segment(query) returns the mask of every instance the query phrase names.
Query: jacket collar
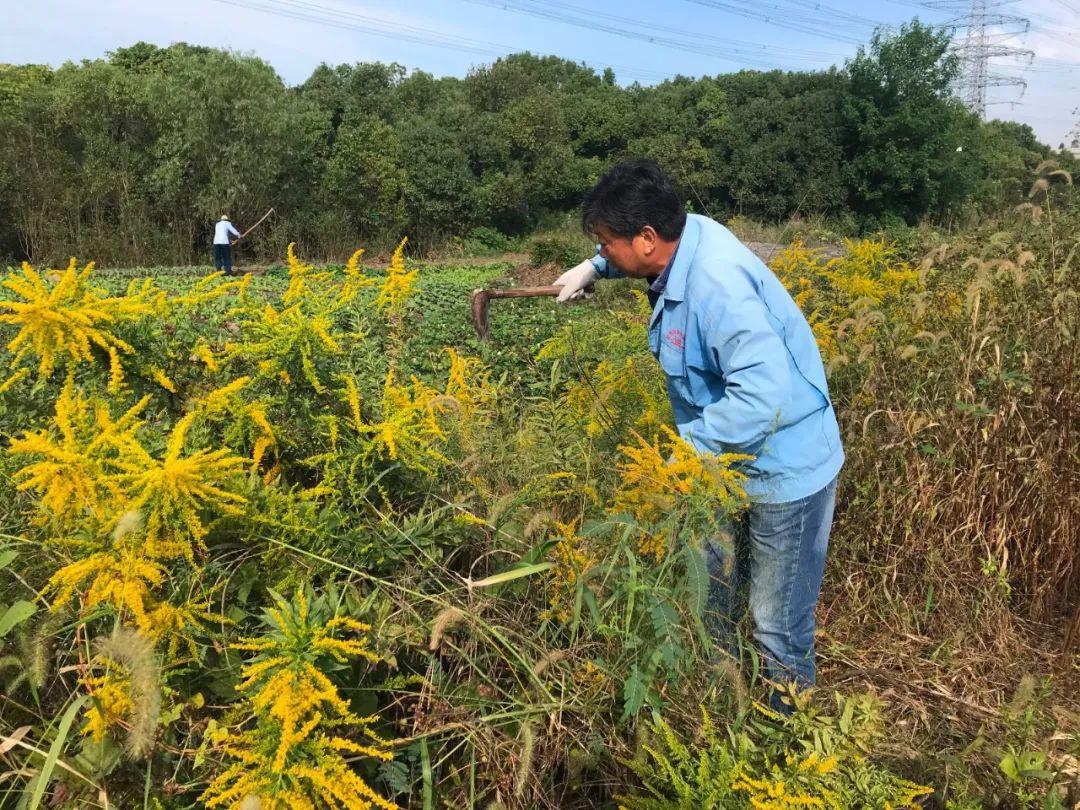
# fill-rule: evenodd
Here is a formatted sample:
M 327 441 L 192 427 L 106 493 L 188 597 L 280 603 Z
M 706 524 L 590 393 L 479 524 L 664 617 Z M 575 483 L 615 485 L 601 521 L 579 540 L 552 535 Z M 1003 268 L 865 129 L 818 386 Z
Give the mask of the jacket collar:
M 663 294 L 664 299 L 676 301 L 684 301 L 689 270 L 694 258 L 700 237 L 700 223 L 695 215 L 688 215 L 671 268 Z
M 654 306 L 649 325 L 651 336 L 658 320 L 664 312 L 664 302 L 668 300 L 682 302 L 685 298 L 688 275 L 699 243 L 701 226 L 695 215 L 689 215 L 670 269 L 666 285 L 662 294 Z M 674 328 L 685 330 L 687 314 L 683 308 L 680 323 L 674 324 Z M 654 351 L 658 349 L 654 346 Z

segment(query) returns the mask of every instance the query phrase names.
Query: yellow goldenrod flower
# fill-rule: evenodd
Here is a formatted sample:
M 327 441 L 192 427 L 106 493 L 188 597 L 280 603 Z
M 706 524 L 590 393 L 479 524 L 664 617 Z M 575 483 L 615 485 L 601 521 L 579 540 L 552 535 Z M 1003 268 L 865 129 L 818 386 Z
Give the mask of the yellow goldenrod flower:
M 290 603 L 280 599 L 266 614 L 267 633 L 262 637 L 243 640 L 233 647 L 258 653 L 254 659 L 243 666 L 238 690 L 250 696 L 246 699 L 257 719 L 256 728 L 243 731 L 220 730 L 214 740 L 221 754 L 236 761 L 218 774 L 201 797 L 208 807 L 233 806 L 247 795 L 258 795 L 265 806 L 286 808 L 320 806 L 393 809 L 397 806 L 375 793 L 347 764 L 342 754 L 358 754 L 386 761 L 392 759 L 387 743 L 370 729 L 377 717 L 356 717 L 328 677 L 314 664 L 325 655 L 341 663 L 356 655 L 374 662 L 379 658 L 368 648 L 368 626 L 345 616 L 331 616 L 328 602 L 323 598 L 311 600 L 301 590 Z M 366 738 L 364 743 L 340 735 L 347 728 Z
M 189 561 L 207 531 L 199 513 L 209 507 L 226 514 L 238 512 L 238 506 L 246 502 L 242 496 L 226 488 L 245 462 L 243 458 L 231 455 L 228 449 L 199 450 L 190 455 L 183 455 L 185 437 L 198 411 L 191 411 L 177 423 L 170 434 L 163 459 L 159 461 L 142 449 L 131 457 L 119 457 L 115 463 L 123 471 L 117 478 L 130 496 L 129 508 L 143 512 L 146 523 L 146 547 L 153 557 L 185 556 Z
M 152 378 L 162 387 L 174 394 L 177 393 L 176 385 L 165 373 L 162 369 L 152 366 L 150 370 Z
M 117 475 L 116 458 L 140 447 L 134 433 L 138 425 L 136 418 L 150 400 L 146 396 L 116 420 L 112 419 L 107 406 L 100 402 L 89 400 L 75 389 L 73 381 L 69 377 L 56 401 L 51 428 L 25 433 L 11 442 L 8 453 L 35 456 L 38 460 L 26 464 L 14 474 L 20 491 L 35 491 L 48 514 L 67 523 L 87 512 L 101 521 L 111 511 L 120 512 L 119 507 L 125 496 Z
M 360 460 L 364 463 L 377 459 L 396 461 L 411 469 L 431 474 L 433 465 L 449 464 L 449 460 L 436 448 L 436 444 L 445 439 L 445 434 L 436 417 L 439 406 L 439 393 L 413 376 L 410 385 L 399 384 L 392 370 L 387 375 L 384 382 L 380 421 L 363 421 L 352 425 L 366 441 Z
M 637 445 L 619 446 L 624 459 L 619 465 L 620 481 L 610 512 L 627 513 L 642 527 L 641 553 L 661 558 L 668 548 L 668 540 L 652 528 L 670 516 L 684 499 L 698 499 L 709 503 L 712 509 L 720 508 L 727 513 L 735 512 L 747 502 L 742 485 L 746 475 L 731 466 L 753 458 L 742 454 L 723 454 L 718 456 L 700 453 L 667 427 L 663 426 L 664 444 L 657 438 L 650 442 L 639 437 Z
M 92 348 L 96 347 L 110 356 L 110 390 L 118 391 L 123 379 L 120 355 L 133 353 L 134 349 L 111 330 L 125 321 L 143 318 L 154 313 L 154 305 L 145 293 L 112 297 L 89 285 L 88 279 L 93 269 L 92 261 L 79 272 L 74 257 L 52 287 L 25 261 L 19 271 L 10 273 L 0 284 L 23 300 L 0 300 L 0 323 L 18 326 L 19 331 L 6 347 L 12 355 L 11 367 L 17 369 L 30 354 L 38 359 L 38 376 L 47 377 L 62 363 L 73 365 L 93 362 Z
M 562 622 L 568 622 L 577 598 L 577 592 L 586 574 L 596 564 L 596 560 L 586 547 L 585 539 L 578 534 L 576 527 L 572 524 L 556 522 L 555 526 L 558 532 L 558 540 L 552 549 L 555 564 L 548 573 L 548 579 L 551 595 L 549 602 L 551 616 Z
M 401 241 L 393 253 L 390 266 L 387 270 L 386 278 L 376 299 L 376 306 L 385 311 L 395 316 L 400 314 L 412 291 L 418 270 L 406 271 L 404 256 L 404 249 L 407 242 L 407 238 Z
M 203 362 L 208 372 L 215 373 L 219 370 L 219 365 L 209 345 L 200 341 L 194 349 L 192 354 L 193 358 Z

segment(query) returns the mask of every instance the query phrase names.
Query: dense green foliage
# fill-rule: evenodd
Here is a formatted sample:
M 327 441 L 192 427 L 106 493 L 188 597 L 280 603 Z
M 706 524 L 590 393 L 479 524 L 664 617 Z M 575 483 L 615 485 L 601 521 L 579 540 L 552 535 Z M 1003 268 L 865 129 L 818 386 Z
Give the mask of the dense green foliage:
M 672 173 L 689 205 L 717 216 L 734 213 L 766 219 L 819 215 L 846 218 L 862 229 L 932 217 L 951 220 L 1019 197 L 1029 170 L 1049 153 L 1025 126 L 977 122 L 948 92 L 957 69 L 945 35 L 914 22 L 892 38 L 879 36 L 844 67 L 821 72 L 744 72 L 620 88 L 609 70 L 602 74 L 559 58 L 518 54 L 475 69 L 466 79 L 438 78 L 394 64 L 321 65 L 300 87 L 288 88 L 267 63 L 253 57 L 181 44 L 163 49 L 142 42 L 98 59 L 51 70 L 37 65 L 0 67 L 0 256 L 60 260 L 71 254 L 94 255 L 103 263 L 185 263 L 207 251 L 212 222 L 225 210 L 243 226 L 273 205 L 277 215 L 253 237 L 253 251 L 272 257 L 292 238 L 309 254 L 341 257 L 356 242 L 390 245 L 406 232 L 422 250 L 479 227 L 514 235 L 533 230 L 552 214 L 571 210 L 607 165 L 623 156 L 652 155 Z

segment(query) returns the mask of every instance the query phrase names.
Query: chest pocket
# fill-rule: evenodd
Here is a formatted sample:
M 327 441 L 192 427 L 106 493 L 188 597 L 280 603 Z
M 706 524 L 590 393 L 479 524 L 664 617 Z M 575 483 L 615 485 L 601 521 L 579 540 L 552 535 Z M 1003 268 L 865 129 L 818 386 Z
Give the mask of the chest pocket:
M 693 403 L 693 398 L 687 378 L 687 369 L 685 359 L 684 347 L 679 346 L 660 338 L 656 356 L 665 374 L 669 393 L 689 403 Z
M 650 339 L 655 354 L 666 376 L 670 393 L 699 409 L 719 398 L 723 392 L 722 378 L 712 367 L 704 347 L 688 321 L 688 310 L 683 302 L 665 301 L 662 309 L 658 309 L 651 324 Z
M 668 379 L 668 383 L 672 390 L 683 399 L 699 407 L 703 407 L 720 398 L 725 390 L 723 376 L 714 370 L 700 343 L 696 341 L 689 341 L 685 347 L 680 347 L 666 341 L 661 341 L 658 356 L 659 361 Z

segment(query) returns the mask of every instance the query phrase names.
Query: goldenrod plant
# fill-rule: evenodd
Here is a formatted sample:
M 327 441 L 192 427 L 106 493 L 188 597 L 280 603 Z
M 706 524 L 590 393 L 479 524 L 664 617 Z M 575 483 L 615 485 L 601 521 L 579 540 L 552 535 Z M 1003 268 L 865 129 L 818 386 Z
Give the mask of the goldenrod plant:
M 648 441 L 639 436 L 637 444 L 620 446 L 621 458 L 618 469 L 620 481 L 610 508 L 611 513 L 626 513 L 634 519 L 640 528 L 639 552 L 659 560 L 668 552 L 673 526 L 677 525 L 695 536 L 707 536 L 708 529 L 736 516 L 748 503 L 742 484 L 747 475 L 739 470 L 739 464 L 752 460 L 752 456 L 734 453 L 715 455 L 699 453 L 667 426 L 661 426 L 661 437 Z M 697 524 L 691 528 L 685 522 L 697 517 Z
M 135 435 L 139 413 L 148 405 L 149 397 L 141 400 L 114 419 L 107 400 L 89 398 L 74 386 L 73 379 L 69 377 L 57 397 L 50 425 L 37 430 L 29 430 L 11 441 L 7 452 L 19 458 L 32 457 L 15 474 L 18 490 L 35 492 L 43 509 L 37 519 L 53 518 L 59 527 L 68 527 L 86 517 L 103 522 L 116 515 L 117 506 L 125 498 L 117 476 L 117 461 L 120 456 L 141 448 Z
M 385 311 L 392 318 L 400 317 L 404 306 L 412 291 L 418 270 L 407 271 L 403 252 L 408 239 L 403 239 L 398 245 L 394 252 L 384 281 L 380 288 L 376 302 L 376 306 Z
M 639 290 L 631 290 L 634 306 L 617 311 L 586 329 L 570 323 L 542 345 L 537 359 L 559 362 L 572 370 L 571 379 L 563 395 L 563 403 L 569 414 L 576 416 L 589 436 L 617 442 L 625 438 L 619 434 L 627 419 L 633 431 L 650 440 L 659 434 L 662 426 L 671 424 L 671 411 L 661 372 L 649 353 L 646 338 L 651 309 L 646 296 Z
M 9 273 L 0 284 L 17 297 L 13 300 L 0 300 L 0 322 L 18 327 L 18 332 L 7 344 L 12 369 L 17 373 L 29 356 L 37 359 L 36 373 L 41 377 L 49 377 L 58 366 L 70 367 L 94 361 L 94 348 L 98 349 L 107 359 L 110 371 L 109 389 L 117 392 L 125 379 L 121 356 L 134 354 L 134 348 L 115 334 L 115 327 L 123 321 L 147 317 L 154 312 L 154 305 L 146 294 L 147 288 L 134 290 L 134 281 L 127 295 L 110 296 L 89 284 L 94 265 L 91 261 L 80 270 L 73 256 L 66 270 L 47 272 L 44 277 L 27 262 L 23 262 L 20 270 Z M 50 284 L 49 275 L 56 279 Z
M 596 560 L 587 548 L 587 542 L 579 533 L 573 525 L 556 522 L 557 536 L 551 552 L 554 563 L 549 575 L 549 586 L 551 594 L 549 603 L 551 614 L 560 621 L 565 622 L 569 621 L 576 604 L 581 598 L 587 582 L 587 575 L 596 564 Z
M 384 382 L 383 394 L 378 413 L 371 421 L 357 420 L 358 410 L 354 411 L 352 427 L 362 437 L 361 461 L 366 462 L 381 459 L 399 462 L 409 468 L 426 473 L 434 473 L 434 465 L 446 464 L 450 461 L 437 449 L 446 437 L 438 418 L 440 410 L 447 407 L 436 390 L 414 377 L 406 384 L 398 381 L 394 372 L 389 371 Z
M 180 419 L 169 434 L 162 458 L 157 459 L 138 444 L 132 445 L 133 455 L 120 457 L 114 462 L 119 471 L 117 479 L 128 496 L 127 509 L 139 512 L 145 521 L 145 541 L 148 554 L 165 559 L 182 556 L 192 563 L 195 552 L 203 549 L 202 542 L 207 530 L 201 514 L 208 511 L 224 514 L 237 514 L 244 501 L 243 496 L 230 488 L 246 461 L 226 448 L 202 449 L 185 453 L 185 440 L 198 411 L 192 411 Z
M 691 739 L 676 732 L 663 718 L 649 723 L 649 739 L 641 747 L 640 757 L 627 762 L 642 780 L 644 790 L 638 794 L 620 797 L 620 807 L 630 810 L 658 810 L 671 807 L 722 810 L 789 810 L 795 808 L 824 808 L 828 810 L 853 810 L 866 807 L 915 810 L 932 789 L 902 778 L 886 770 L 867 767 L 866 753 L 882 738 L 877 706 L 872 699 L 836 697 L 835 715 L 810 706 L 806 698 L 796 699 L 797 710 L 791 718 L 782 718 L 758 703 L 754 716 L 745 717 L 726 730 L 718 728 L 708 709 L 701 708 L 699 725 Z
M 291 602 L 277 595 L 264 617 L 265 635 L 234 642 L 233 650 L 256 653 L 243 666 L 237 690 L 245 695 L 245 706 L 255 718 L 253 727 L 245 730 L 222 727 L 211 733 L 211 742 L 231 763 L 216 776 L 201 797 L 208 807 L 241 807 L 253 801 L 273 808 L 316 807 L 395 810 L 396 805 L 384 799 L 350 768 L 344 756 L 357 755 L 385 761 L 392 759 L 387 742 L 372 729 L 377 717 L 355 715 L 324 670 L 358 657 L 377 664 L 368 636 L 371 627 L 344 616 L 335 615 L 329 600 L 298 590 Z
M 857 240 L 847 239 L 839 256 L 828 258 L 797 240 L 777 255 L 771 263 L 779 278 L 785 283 L 799 307 L 805 313 L 817 339 L 824 361 L 834 368 L 839 363 L 865 359 L 865 348 L 872 345 L 873 333 L 887 323 L 890 329 L 897 327 L 896 316 L 911 318 L 910 303 L 925 287 L 926 273 L 899 257 L 897 248 L 884 240 Z
M 344 268 L 345 282 L 342 287 L 341 297 L 346 303 L 350 302 L 358 295 L 360 291 L 376 284 L 376 280 L 366 275 L 363 267 L 360 262 L 364 252 L 364 249 L 358 249 L 351 255 Z

